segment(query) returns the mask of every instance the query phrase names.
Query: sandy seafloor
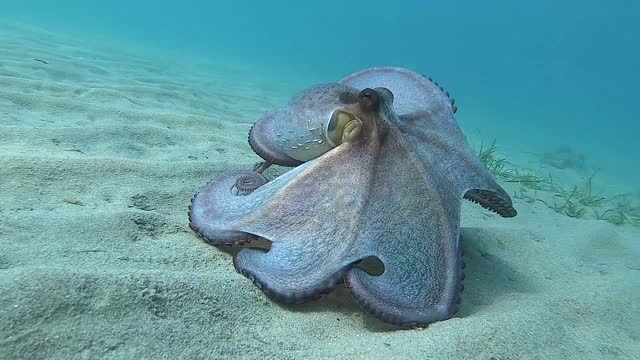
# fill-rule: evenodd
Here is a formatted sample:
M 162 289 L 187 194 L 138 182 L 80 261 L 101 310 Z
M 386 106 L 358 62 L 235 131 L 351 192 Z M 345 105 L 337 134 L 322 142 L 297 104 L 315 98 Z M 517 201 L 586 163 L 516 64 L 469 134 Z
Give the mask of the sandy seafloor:
M 542 204 L 514 200 L 520 215 L 506 221 L 470 203 L 464 203 L 462 230 L 467 268 L 460 316 L 417 330 L 399 330 L 379 322 L 360 309 L 343 288 L 315 302 L 300 306 L 281 306 L 267 299 L 252 283 L 234 271 L 229 254 L 203 243 L 187 228 L 187 208 L 193 194 L 210 178 L 229 168 L 250 169 L 259 159 L 245 142 L 250 125 L 269 109 L 284 104 L 290 94 L 242 75 L 243 66 L 218 64 L 197 66 L 76 41 L 50 34 L 4 26 L 0 35 L 0 302 L 0 359 L 142 358 L 270 359 L 631 359 L 640 357 L 640 233 L 637 228 L 593 220 L 578 220 L 559 215 Z

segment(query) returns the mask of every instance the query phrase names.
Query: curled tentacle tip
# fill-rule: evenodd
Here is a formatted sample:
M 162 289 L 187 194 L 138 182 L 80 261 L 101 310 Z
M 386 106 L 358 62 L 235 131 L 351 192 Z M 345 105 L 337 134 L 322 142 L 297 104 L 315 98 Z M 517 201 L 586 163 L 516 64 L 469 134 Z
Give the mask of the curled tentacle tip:
M 234 188 L 236 195 L 242 196 L 247 195 L 268 182 L 264 176 L 256 172 L 248 173 L 239 177 L 236 182 Z
M 273 163 L 268 161 L 262 161 L 264 162 L 260 162 L 255 165 L 253 171 L 254 171 L 261 174 L 272 165 L 273 165 Z

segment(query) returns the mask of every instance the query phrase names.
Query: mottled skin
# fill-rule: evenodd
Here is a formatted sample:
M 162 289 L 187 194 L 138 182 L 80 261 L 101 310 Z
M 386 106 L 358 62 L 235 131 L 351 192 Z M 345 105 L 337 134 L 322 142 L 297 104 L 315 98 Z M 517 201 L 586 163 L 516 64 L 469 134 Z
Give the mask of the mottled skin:
M 449 318 L 455 313 L 463 278 L 459 235 L 461 200 L 464 196 L 506 217 L 516 216 L 510 198 L 492 178 L 467 145 L 455 120 L 453 103 L 443 91 L 426 78 L 407 70 L 395 68 L 373 68 L 350 76 L 337 83 L 311 88 L 292 100 L 288 109 L 269 114 L 254 126 L 249 137 L 252 148 L 269 162 L 298 166 L 244 196 L 237 196 L 232 190 L 240 177 L 257 178 L 260 185 L 265 179 L 256 172 L 233 171 L 213 179 L 194 197 L 189 215 L 192 229 L 210 244 L 231 244 L 260 236 L 272 242 L 271 250 L 241 249 L 234 258 L 234 266 L 272 298 L 287 303 L 298 303 L 308 301 L 330 291 L 343 280 L 358 303 L 375 316 L 389 323 L 406 326 L 417 326 Z M 293 159 L 274 137 L 277 122 L 288 123 L 297 133 L 314 123 L 324 124 L 335 110 L 347 111 L 362 121 L 362 128 L 356 138 L 324 152 L 318 151 L 317 157 L 305 162 Z M 373 276 L 356 266 L 362 259 L 376 256 L 385 267 L 381 276 Z M 292 117 L 292 113 L 303 115 L 303 119 Z
M 322 138 L 322 127 L 331 117 L 334 111 L 357 102 L 358 90 L 349 86 L 334 83 L 314 86 L 293 97 L 286 109 L 277 109 L 267 114 L 254 125 L 249 134 L 249 142 L 253 150 L 265 160 L 283 166 L 296 166 L 307 160 L 317 158 L 334 147 Z

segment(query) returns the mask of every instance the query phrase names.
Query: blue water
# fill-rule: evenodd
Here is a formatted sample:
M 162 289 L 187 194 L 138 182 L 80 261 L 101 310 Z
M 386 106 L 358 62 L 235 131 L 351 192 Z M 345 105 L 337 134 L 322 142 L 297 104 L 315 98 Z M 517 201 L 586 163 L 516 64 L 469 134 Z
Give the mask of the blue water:
M 125 39 L 148 46 L 218 58 L 248 60 L 272 66 L 274 75 L 285 77 L 293 75 L 304 82 L 333 81 L 347 74 L 372 65 L 395 65 L 410 68 L 432 76 L 452 92 L 460 105 L 459 121 L 466 130 L 476 129 L 512 148 L 532 149 L 567 145 L 585 154 L 595 167 L 608 169 L 620 177 L 637 177 L 637 134 L 640 127 L 636 105 L 636 89 L 640 79 L 636 66 L 640 61 L 639 25 L 640 3 L 632 1 L 570 1 L 532 0 L 479 2 L 466 0 L 450 3 L 431 1 L 276 1 L 162 1 L 94 0 L 90 6 L 83 0 L 46 1 L 24 0 L 0 4 L 3 17 L 17 17 L 50 29 L 76 33 L 89 37 L 96 34 Z

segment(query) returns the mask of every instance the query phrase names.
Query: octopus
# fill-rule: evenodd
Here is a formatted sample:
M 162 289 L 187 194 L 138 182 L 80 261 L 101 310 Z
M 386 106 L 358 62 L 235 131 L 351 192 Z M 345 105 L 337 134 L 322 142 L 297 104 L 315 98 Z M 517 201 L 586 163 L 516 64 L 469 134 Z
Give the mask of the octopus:
M 358 304 L 375 317 L 394 325 L 414 327 L 448 319 L 458 311 L 464 278 L 460 229 L 461 199 L 467 199 L 504 217 L 514 217 L 516 213 L 509 196 L 494 179 L 468 145 L 455 119 L 456 103 L 436 82 L 410 70 L 391 67 L 374 67 L 355 73 L 337 82 L 312 86 L 292 98 L 286 107 L 269 112 L 253 125 L 249 133 L 249 145 L 264 161 L 251 170 L 232 170 L 213 178 L 193 197 L 189 210 L 190 228 L 207 243 L 214 245 L 239 245 L 266 238 L 271 248 L 244 247 L 233 256 L 233 266 L 274 301 L 290 304 L 312 301 L 343 283 Z M 272 164 L 292 168 L 271 181 L 266 178 L 263 171 Z M 362 265 L 369 259 L 375 259 L 383 269 L 379 273 Z

